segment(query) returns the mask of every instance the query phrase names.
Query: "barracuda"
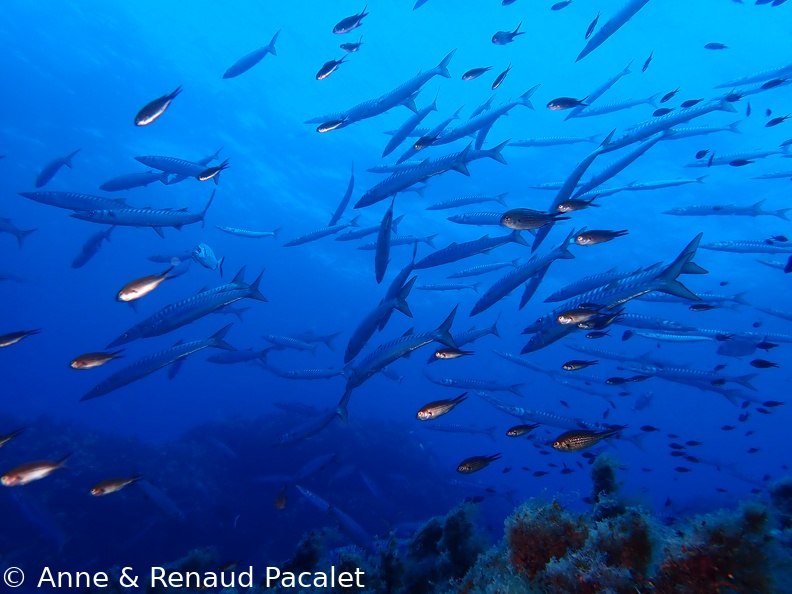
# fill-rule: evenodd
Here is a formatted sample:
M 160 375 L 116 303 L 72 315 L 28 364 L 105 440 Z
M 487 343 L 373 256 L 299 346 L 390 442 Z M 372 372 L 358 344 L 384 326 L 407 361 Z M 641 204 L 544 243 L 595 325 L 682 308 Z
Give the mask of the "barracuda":
M 140 379 L 162 368 L 207 348 L 217 348 L 232 351 L 236 349 L 223 340 L 232 325 L 229 324 L 209 338 L 185 343 L 180 341 L 173 346 L 163 351 L 150 355 L 123 369 L 113 374 L 97 385 L 81 398 L 81 401 L 92 399 L 102 396 Z
M 458 261 L 481 253 L 488 252 L 507 243 L 517 243 L 521 245 L 528 246 L 517 229 L 510 234 L 496 237 L 484 236 L 476 240 L 460 243 L 455 242 L 430 254 L 416 263 L 414 269 L 420 269 L 429 268 Z
M 451 348 L 458 348 L 450 333 L 451 328 L 458 306 L 455 306 L 451 313 L 439 327 L 432 331 L 415 334 L 410 331 L 397 339 L 381 345 L 368 355 L 359 361 L 353 361 L 344 368 L 344 374 L 347 379 L 347 393 L 358 387 L 393 362 L 417 349 L 433 342 L 437 342 Z
M 71 192 L 42 191 L 40 192 L 20 192 L 19 195 L 39 203 L 60 208 L 77 211 L 90 211 L 104 209 L 129 209 L 125 199 L 114 199 L 91 195 Z
M 262 277 L 261 273 L 251 285 L 247 285 L 244 281 L 245 266 L 244 266 L 229 284 L 210 290 L 204 291 L 168 306 L 132 327 L 111 343 L 107 348 L 123 345 L 138 339 L 162 335 L 172 331 L 201 318 L 223 307 L 242 299 L 248 298 L 267 302 L 266 298 L 259 292 L 259 285 Z
M 159 236 L 164 238 L 163 227 L 172 227 L 180 231 L 183 226 L 200 222 L 203 224 L 207 212 L 215 196 L 214 190 L 203 211 L 194 213 L 188 212 L 186 208 L 181 210 L 144 208 L 138 209 L 128 207 L 111 210 L 95 210 L 74 212 L 70 216 L 78 219 L 96 223 L 120 226 L 151 227 Z
M 641 268 L 633 272 L 620 272 L 614 267 L 606 272 L 582 278 L 553 293 L 545 299 L 545 302 L 557 302 L 570 299 L 579 295 L 606 285 L 626 278 L 642 272 Z
M 598 87 L 588 94 L 585 102 L 589 105 L 579 105 L 571 109 L 565 119 L 566 120 L 576 117 L 583 112 L 589 109 L 589 106 L 605 93 L 612 87 L 623 77 L 633 72 L 629 69 L 632 63 L 632 60 L 623 70 L 607 80 Z

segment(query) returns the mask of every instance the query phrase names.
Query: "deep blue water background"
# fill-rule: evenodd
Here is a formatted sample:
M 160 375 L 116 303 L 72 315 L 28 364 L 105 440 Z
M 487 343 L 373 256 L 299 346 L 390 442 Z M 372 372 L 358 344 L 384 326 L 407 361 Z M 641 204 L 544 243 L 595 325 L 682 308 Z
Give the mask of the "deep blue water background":
M 423 375 L 428 350 L 396 364 L 402 383 L 376 376 L 352 395 L 349 427 L 334 426 L 320 439 L 277 451 L 268 445 L 301 419 L 273 409 L 272 402 L 294 400 L 322 408 L 336 404 L 343 390 L 343 379 L 294 383 L 250 366 L 213 366 L 197 354 L 171 382 L 164 371 L 95 401 L 77 401 L 112 368 L 76 373 L 66 363 L 82 352 L 100 349 L 144 316 L 218 281 L 217 273 L 197 267 L 140 301 L 138 314 L 112 298 L 128 280 L 160 270 L 145 258 L 208 243 L 225 260 L 226 280 L 245 264 L 249 281 L 266 268 L 262 289 L 270 303 L 253 303 L 243 323 L 230 316 L 209 316 L 170 335 L 136 341 L 127 347 L 125 364 L 183 339 L 202 339 L 234 320 L 228 341 L 239 348 L 266 346 L 260 335 L 342 331 L 336 352 L 276 353 L 272 362 L 286 368 L 340 366 L 344 345 L 362 315 L 377 304 L 393 274 L 409 261 L 410 247 L 395 247 L 385 284 L 374 283 L 373 254 L 331 239 L 287 249 L 282 242 L 324 226 L 344 192 L 353 161 L 357 178 L 352 203 L 380 178 L 364 170 L 376 164 L 391 130 L 410 114 L 404 107 L 323 136 L 302 121 L 381 95 L 458 48 L 450 66 L 453 79 L 432 78 L 417 101 L 423 107 L 437 92 L 440 111 L 426 120 L 431 126 L 464 104 L 463 116 L 490 97 L 489 82 L 510 63 L 515 67 L 497 94 L 496 104 L 541 82 L 532 111 L 519 107 L 493 127 L 488 146 L 512 138 L 603 133 L 651 118 L 651 106 L 571 122 L 542 106 L 556 96 L 582 97 L 634 59 L 633 70 L 599 101 L 606 103 L 681 88 L 679 99 L 715 96 L 714 84 L 790 62 L 790 6 L 758 7 L 719 0 L 651 2 L 619 33 L 577 65 L 584 30 L 600 9 L 604 19 L 622 2 L 577 0 L 562 11 L 550 12 L 550 2 L 432 1 L 413 13 L 411 1 L 371 2 L 364 26 L 344 37 L 330 34 L 333 23 L 363 8 L 354 2 L 116 3 L 90 1 L 37 4 L 8 0 L 0 28 L 5 53 L 0 118 L 1 215 L 23 228 L 38 228 L 20 251 L 11 236 L 0 236 L 1 269 L 26 277 L 30 283 L 3 283 L 1 332 L 42 327 L 42 333 L 0 353 L 2 412 L 9 425 L 69 427 L 70 443 L 51 453 L 20 441 L 0 450 L 2 469 L 28 461 L 20 451 L 54 459 L 76 447 L 71 474 L 25 487 L 25 496 L 74 543 L 68 559 L 100 567 L 118 560 L 90 545 L 104 515 L 157 514 L 126 494 L 98 502 L 84 495 L 95 479 L 138 472 L 157 475 L 156 462 L 130 455 L 124 448 L 167 449 L 192 429 L 210 424 L 221 434 L 238 421 L 265 420 L 272 433 L 233 446 L 241 460 L 225 485 L 238 495 L 225 502 L 218 484 L 204 499 L 194 497 L 189 470 L 169 482 L 190 526 L 225 526 L 192 538 L 187 528 L 169 530 L 170 543 L 145 532 L 140 538 L 152 556 L 178 556 L 192 546 L 216 544 L 228 552 L 278 560 L 289 556 L 300 533 L 327 521 L 293 492 L 288 515 L 277 515 L 271 504 L 280 487 L 250 484 L 252 476 L 287 473 L 336 444 L 346 463 L 366 468 L 403 505 L 393 513 L 357 512 L 369 532 L 383 534 L 383 522 L 420 519 L 444 511 L 467 493 L 446 485 L 461 458 L 502 451 L 504 460 L 473 477 L 504 492 L 516 488 L 519 499 L 562 492 L 575 506 L 591 487 L 587 471 L 562 476 L 546 462 L 574 464 L 581 457 L 542 456 L 525 441 L 508 441 L 502 434 L 514 421 L 473 397 L 448 421 L 498 427 L 497 445 L 485 437 L 426 432 L 413 417 L 420 405 L 456 393 L 428 382 Z M 485 378 L 526 384 L 520 405 L 598 421 L 609 406 L 600 398 L 564 389 L 545 377 L 511 365 L 491 354 L 492 348 L 519 353 L 522 327 L 552 308 L 543 297 L 581 276 L 617 267 L 626 270 L 672 258 L 701 230 L 705 242 L 789 234 L 789 223 L 775 218 L 679 218 L 659 214 L 670 208 L 692 204 L 767 202 L 767 209 L 789 206 L 789 180 L 753 181 L 752 175 L 791 167 L 792 161 L 774 156 L 746 168 L 712 167 L 705 184 L 604 198 L 601 207 L 576 214 L 575 226 L 630 230 L 630 236 L 596 248 L 575 250 L 576 260 L 555 262 L 534 300 L 520 313 L 515 294 L 472 321 L 465 318 L 476 297 L 473 293 L 412 293 L 413 321 L 396 313 L 375 344 L 398 336 L 408 328 L 434 329 L 457 302 L 461 304 L 455 331 L 498 322 L 502 338 L 487 337 L 473 345 L 477 357 L 430 367 L 435 376 Z M 644 452 L 623 442 L 612 453 L 626 469 L 621 476 L 635 500 L 669 515 L 732 505 L 756 486 L 702 464 L 686 476 L 673 472 L 678 460 L 669 457 L 665 432 L 704 442 L 700 455 L 733 463 L 749 477 L 782 476 L 789 411 L 784 407 L 737 424 L 740 411 L 717 395 L 654 380 L 632 386 L 630 397 L 617 398 L 607 422 L 659 426 L 664 434 L 647 436 Z M 21 197 L 45 162 L 79 148 L 72 170 L 63 168 L 46 189 L 99 193 L 97 186 L 115 175 L 146 170 L 131 158 L 151 154 L 197 159 L 222 148 L 232 165 L 222 178 L 205 228 L 165 229 L 165 241 L 149 230 L 121 228 L 90 264 L 77 271 L 69 266 L 88 236 L 100 228 Z M 478 238 L 490 229 L 449 224 L 449 211 L 426 212 L 424 206 L 460 195 L 509 192 L 509 205 L 545 208 L 554 194 L 528 189 L 532 183 L 563 180 L 593 144 L 538 149 L 506 148 L 507 167 L 488 160 L 471 164 L 471 178 L 452 172 L 431 181 L 425 197 L 400 195 L 394 214 L 406 214 L 399 233 L 422 236 L 439 232 L 438 245 Z M 703 147 L 722 153 L 775 147 L 791 135 L 786 124 L 768 130 L 764 110 L 788 114 L 792 92 L 785 86 L 750 98 L 753 115 L 715 112 L 690 125 L 726 124 L 741 118 L 741 135 L 725 133 L 658 144 L 611 183 L 697 176 L 705 171 L 682 167 Z M 711 274 L 683 279 L 693 291 L 742 292 L 752 304 L 789 309 L 789 277 L 754 262 L 754 256 L 700 252 L 696 259 Z M 627 310 L 728 331 L 748 330 L 760 319 L 768 331 L 792 333 L 792 324 L 746 307 L 695 314 L 680 304 L 634 303 Z M 712 342 L 683 346 L 610 338 L 592 345 L 613 350 L 648 351 L 707 370 L 724 361 L 733 375 L 752 372 L 748 360 L 717 358 Z M 137 206 L 202 208 L 214 186 L 191 180 L 172 186 L 157 184 L 117 194 Z M 785 400 L 789 387 L 789 345 L 767 355 L 782 367 L 761 372 L 755 384 L 766 399 Z M 350 513 L 370 505 L 359 484 L 317 480 L 312 489 Z M 161 119 L 142 130 L 131 125 L 139 106 L 179 85 L 185 90 Z M 222 80 L 222 73 L 241 56 L 268 42 L 279 28 L 278 52 L 236 79 Z M 508 245 L 489 256 L 419 273 L 419 284 L 437 282 L 458 268 L 527 255 L 524 247 Z M 342 56 L 337 44 L 355 40 L 362 34 L 364 46 L 324 82 L 313 79 L 322 62 Z M 142 441 L 112 441 L 113 455 L 102 469 L 80 466 L 81 450 L 102 446 L 111 435 Z M 22 521 L 4 535 L 7 551 L 31 556 L 19 543 L 37 542 L 39 529 Z M 279 239 L 248 240 L 223 234 L 214 224 L 256 229 L 283 228 Z M 576 355 L 558 343 L 529 359 L 555 369 Z M 496 497 L 482 506 L 495 535 L 510 505 Z M 494 31 L 514 29 L 521 20 L 526 33 L 509 46 L 497 48 L 488 41 Z M 412 461 L 394 477 L 377 462 L 396 451 Z M 244 536 L 226 529 L 236 516 L 258 513 Z M 385 201 L 360 213 L 362 225 L 377 224 L 387 206 Z M 463 83 L 462 71 L 492 64 L 492 76 Z M 651 408 L 632 413 L 632 399 L 648 390 L 655 394 Z M 420 480 L 424 494 L 401 498 L 407 483 Z M 618 375 L 613 362 L 601 362 L 597 375 Z M 556 228 L 547 244 L 561 240 L 572 226 Z M 722 52 L 701 49 L 712 40 L 730 45 Z M 343 445 L 365 435 L 366 452 Z M 258 523 L 269 538 L 254 551 Z M 76 508 L 86 521 L 81 527 L 68 520 Z M 655 58 L 645 74 L 639 68 L 651 51 Z M 0 496 L 0 505 L 18 514 L 10 499 Z M 536 479 L 523 466 L 552 473 Z M 604 156 L 589 171 L 596 171 L 614 157 Z M 719 430 L 723 424 L 740 425 L 733 433 Z

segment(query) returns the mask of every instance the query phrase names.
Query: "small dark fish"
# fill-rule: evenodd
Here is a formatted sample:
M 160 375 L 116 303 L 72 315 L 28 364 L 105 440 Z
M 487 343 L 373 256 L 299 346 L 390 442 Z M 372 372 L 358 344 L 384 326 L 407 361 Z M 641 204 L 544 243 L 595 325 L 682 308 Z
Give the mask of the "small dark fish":
M 582 233 L 575 238 L 575 243 L 582 246 L 591 246 L 610 241 L 616 238 L 624 236 L 628 234 L 628 230 L 608 231 L 610 230 L 590 230 Z
M 568 217 L 564 217 L 559 213 L 548 213 L 525 208 L 516 208 L 510 210 L 503 214 L 500 220 L 501 225 L 508 228 L 518 230 L 534 230 L 557 221 L 570 219 Z
M 569 408 L 570 408 L 569 404 L 565 401 L 561 400 L 560 402 L 564 407 Z
M 501 85 L 512 68 L 510 63 L 506 70 L 505 70 L 497 76 L 491 87 L 492 90 L 497 90 Z
M 148 103 L 139 111 L 135 117 L 134 122 L 135 126 L 145 126 L 150 124 L 163 115 L 174 99 L 177 96 L 183 91 L 180 85 L 176 90 L 171 93 L 158 98 Z
M 685 446 L 681 444 L 674 442 L 667 445 L 669 446 L 667 447 L 677 450 L 684 450 Z
M 612 377 L 607 379 L 605 383 L 608 385 L 619 386 L 617 385 L 622 385 L 628 382 L 628 380 L 624 378 L 618 377 Z
M 285 509 L 288 502 L 287 485 L 284 485 L 283 487 L 274 501 L 274 505 L 276 509 L 281 510 Z
M 589 200 L 581 199 L 569 199 L 559 204 L 557 210 L 562 213 L 566 213 L 578 211 L 590 207 L 597 207 L 600 205 L 594 205 L 593 202 L 597 196 L 595 196 Z
M 687 446 L 694 447 L 702 445 L 703 442 L 698 441 L 694 440 L 689 440 L 685 442 Z
M 551 11 L 557 11 L 562 9 L 571 4 L 573 0 L 563 0 L 561 1 L 556 3 L 551 6 Z
M 429 147 L 439 138 L 439 134 L 432 136 L 422 136 L 414 143 L 413 148 L 414 150 L 419 151 Z
M 685 454 L 684 459 L 692 463 L 700 463 L 700 460 L 694 456 L 690 455 L 686 455 Z
M 750 361 L 750 365 L 756 368 L 761 369 L 778 368 L 779 366 L 778 364 L 762 359 L 757 359 Z
M 350 42 L 341 44 L 339 47 L 346 53 L 352 53 L 357 52 L 362 44 L 362 37 L 361 35 L 359 42 L 355 43 Z
M 707 43 L 704 47 L 705 49 L 714 50 L 721 50 L 726 49 L 729 47 L 724 44 L 717 42 L 709 42 L 711 43 Z
M 479 67 L 469 70 L 462 75 L 462 80 L 468 81 L 473 80 L 477 78 L 493 68 L 489 66 L 487 67 Z
M 729 281 L 722 281 L 718 284 L 721 286 L 725 286 L 729 285 Z
M 644 467 L 642 467 L 641 470 L 643 472 L 652 472 L 652 469 Z
M 653 426 L 647 425 L 645 425 L 640 427 L 641 430 L 645 432 L 657 432 L 662 431 L 658 428 Z
M 788 237 L 787 237 L 783 235 L 775 235 L 777 236 L 773 236 L 768 239 L 769 242 L 787 242 L 789 241 Z
M 207 181 L 216 177 L 219 176 L 220 172 L 228 168 L 229 166 L 229 159 L 225 159 L 221 164 L 207 168 L 197 175 L 196 178 L 200 181 Z
M 560 472 L 561 474 L 566 475 L 574 472 L 574 470 L 568 467 L 564 464 L 564 466 L 562 470 Z
M 696 159 L 701 159 L 705 157 L 706 155 L 710 153 L 710 149 L 705 149 L 697 152 L 695 156 Z
M 754 161 L 753 160 L 743 159 L 737 159 L 730 162 L 729 165 L 735 167 L 740 167 L 754 163 Z
M 765 124 L 765 127 L 773 127 L 782 123 L 788 119 L 792 114 L 787 114 L 786 116 L 773 118 Z
M 653 117 L 660 117 L 672 112 L 676 109 L 674 108 L 659 108 L 652 113 Z
M 757 348 L 761 349 L 762 350 L 768 351 L 779 346 L 777 343 L 773 343 L 768 341 L 763 341 L 757 344 Z
M 334 27 L 332 31 L 335 34 L 345 34 L 362 25 L 362 19 L 370 13 L 366 13 L 367 5 L 360 14 L 347 17 L 338 22 Z
M 750 436 L 754 434 L 756 432 L 753 430 L 749 430 L 745 432 L 745 436 Z
M 670 498 L 671 497 L 667 497 L 667 498 L 664 504 L 664 507 L 670 507 L 672 502 Z
M 756 453 L 760 451 L 760 448 L 756 447 L 753 447 L 749 449 L 748 448 L 747 453 L 752 454 Z
M 726 96 L 725 99 L 728 102 L 736 102 L 740 100 L 745 96 L 739 92 L 733 91 Z
M 633 383 L 642 382 L 647 380 L 651 378 L 653 376 L 647 375 L 635 375 L 629 378 L 628 377 L 628 381 Z
M 763 321 L 755 321 L 757 322 L 753 322 L 752 327 L 756 328 L 760 328 L 763 324 Z
M 586 338 L 591 339 L 600 339 L 605 337 L 610 336 L 610 331 L 591 331 L 593 332 L 588 332 L 585 336 Z
M 678 467 L 675 467 L 675 471 L 681 473 L 687 473 L 692 471 L 692 469 L 685 467 L 680 467 L 682 466 Z
M 646 72 L 646 71 L 650 64 L 652 60 L 653 56 L 653 52 L 651 52 L 649 56 L 644 63 L 642 69 L 642 73 Z
M 785 274 L 789 274 L 792 270 L 792 256 L 790 256 L 784 268 L 784 272 Z
M 509 473 L 512 469 L 512 467 L 507 467 L 502 470 L 503 475 Z
M 740 415 L 739 414 L 738 421 L 741 422 L 746 422 L 750 417 L 750 413 L 744 413 Z
M 598 364 L 598 360 L 570 360 L 561 367 L 567 371 L 575 371 L 583 369 Z
M 716 340 L 719 342 L 724 342 L 730 340 L 735 336 L 733 334 L 729 335 L 721 333 L 717 333 L 719 334 L 716 334 Z
M 324 63 L 317 73 L 315 79 L 320 81 L 325 79 L 331 75 L 345 60 L 347 56 L 343 56 L 340 60 L 336 60 L 332 59 Z
M 514 41 L 514 38 L 525 33 L 519 31 L 522 23 L 520 22 L 517 27 L 513 32 L 505 31 L 498 31 L 493 35 L 491 40 L 493 44 L 502 46 Z
M 17 331 L 5 334 L 0 336 L 0 348 L 3 348 L 11 346 L 19 342 L 25 338 L 32 335 L 39 334 L 42 330 L 36 329 L 37 330 L 25 331 Z
M 660 103 L 665 103 L 672 99 L 680 90 L 680 88 L 678 88 L 666 94 L 660 99 Z
M 715 490 L 720 493 L 724 493 L 729 492 L 726 489 L 718 487 Z
M 725 385 L 728 381 L 722 378 L 711 380 L 710 384 L 715 387 L 719 387 Z
M 601 13 L 598 14 L 588 27 L 584 37 L 587 41 L 592 34 L 597 24 L 600 17 Z M 645 66 L 643 71 L 648 66 L 648 62 L 651 58 L 651 55 Z
M 682 103 L 681 103 L 680 107 L 685 109 L 688 108 L 692 107 L 704 100 L 702 99 L 694 99 L 690 100 L 687 100 Z
M 536 424 L 524 424 L 515 426 L 506 431 L 506 436 L 515 438 L 524 436 L 540 426 L 537 422 Z
M 416 417 L 418 420 L 425 421 L 435 419 L 450 412 L 458 405 L 466 400 L 467 391 L 456 398 L 443 400 L 432 402 L 424 406 L 417 412 Z
M 474 456 L 466 459 L 460 463 L 457 469 L 458 472 L 464 474 L 469 474 L 480 471 L 485 468 L 491 463 L 501 458 L 501 453 L 489 456 Z
M 751 107 L 750 102 L 747 102 L 746 107 L 746 117 L 750 117 L 751 113 Z
M 763 401 L 763 406 L 773 408 L 773 407 L 777 407 L 785 404 L 786 403 L 779 401 L 769 400 L 764 402 Z
M 474 351 L 465 351 L 458 349 L 449 347 L 449 348 L 440 349 L 435 352 L 434 355 L 436 359 L 446 360 L 455 359 L 465 356 L 469 356 L 474 354 Z
M 731 431 L 737 428 L 734 426 L 729 425 L 725 425 L 721 427 L 722 430 L 727 431 Z
M 588 97 L 578 100 L 570 97 L 560 97 L 550 101 L 547 105 L 548 109 L 555 111 L 570 109 L 580 106 L 588 106 L 584 102 Z
M 347 120 L 347 117 L 341 119 L 333 120 L 323 123 L 318 126 L 316 130 L 319 133 L 324 133 L 335 130 L 345 124 Z
M 750 402 L 746 400 L 744 401 L 743 401 L 741 405 L 741 409 L 746 409 L 750 406 Z
M 768 410 L 762 407 L 757 407 L 755 410 L 761 414 L 765 414 L 768 415 L 772 413 Z
M 689 306 L 689 310 L 695 312 L 700 312 L 709 311 L 717 308 L 717 306 L 709 304 L 704 303 L 700 303 Z
M 769 81 L 768 81 L 761 85 L 762 90 L 763 89 L 771 89 L 780 85 L 787 81 L 787 79 L 773 79 Z
M 540 477 L 544 476 L 548 474 L 548 472 L 544 471 L 535 471 L 533 474 L 534 477 Z
M 766 117 L 770 117 L 772 114 L 772 110 L 768 108 L 765 113 L 766 115 Z
M 683 457 L 686 455 L 684 451 L 680 451 L 676 450 L 669 453 L 673 457 Z
M 673 439 L 678 439 L 680 436 L 676 434 L 670 433 L 668 433 L 667 436 L 668 438 Z
M 719 364 L 714 367 L 714 371 L 720 371 L 726 368 L 727 366 L 727 364 Z

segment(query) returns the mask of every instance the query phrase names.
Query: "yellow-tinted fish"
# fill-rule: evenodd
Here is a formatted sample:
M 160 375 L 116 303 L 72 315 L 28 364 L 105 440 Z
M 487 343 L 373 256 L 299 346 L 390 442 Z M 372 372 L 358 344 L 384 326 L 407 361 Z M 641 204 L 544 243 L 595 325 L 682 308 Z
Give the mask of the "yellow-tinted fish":
M 92 369 L 103 365 L 114 359 L 121 357 L 120 353 L 123 352 L 123 349 L 112 352 L 97 352 L 87 353 L 79 356 L 70 362 L 70 367 L 77 370 Z
M 0 479 L 0 483 L 7 487 L 22 486 L 34 481 L 42 479 L 46 477 L 56 470 L 63 468 L 65 462 L 71 454 L 70 454 L 55 462 L 49 461 L 40 461 L 24 464 L 13 469 L 4 474 Z
M 432 402 L 426 405 L 419 410 L 416 416 L 417 419 L 423 421 L 432 420 L 448 413 L 452 410 L 459 404 L 466 400 L 467 391 L 453 399 L 449 399 Z
M 142 474 L 127 478 L 114 478 L 103 481 L 94 486 L 90 491 L 91 495 L 96 496 L 102 496 L 117 492 L 129 485 L 142 479 Z
M 603 440 L 614 436 L 620 433 L 627 426 L 619 426 L 602 431 L 582 430 L 574 430 L 566 432 L 561 435 L 553 442 L 552 447 L 558 451 L 569 452 L 574 452 L 589 448 Z
M 476 456 L 468 458 L 461 462 L 457 470 L 459 473 L 466 474 L 470 474 L 481 470 L 487 467 L 491 463 L 501 458 L 501 453 L 490 456 Z
M 117 301 L 130 302 L 141 298 L 154 290 L 163 282 L 169 278 L 167 275 L 174 269 L 171 267 L 162 273 L 155 275 L 149 275 L 134 280 L 125 285 L 117 294 Z

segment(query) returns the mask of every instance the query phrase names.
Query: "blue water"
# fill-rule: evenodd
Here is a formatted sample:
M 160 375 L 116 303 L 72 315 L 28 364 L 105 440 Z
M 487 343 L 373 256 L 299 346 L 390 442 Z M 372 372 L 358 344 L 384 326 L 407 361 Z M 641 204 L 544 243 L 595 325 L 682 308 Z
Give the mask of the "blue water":
M 254 481 L 257 476 L 289 474 L 320 454 L 335 451 L 339 462 L 304 485 L 357 519 L 371 535 L 386 536 L 391 525 L 444 513 L 462 498 L 484 494 L 481 513 L 497 540 L 504 515 L 525 498 L 558 495 L 582 510 L 591 488 L 586 459 L 504 437 L 516 422 L 474 395 L 442 421 L 496 428 L 497 437 L 427 432 L 414 417 L 421 405 L 462 392 L 431 384 L 424 376 L 488 379 L 522 384 L 523 397 L 499 393 L 507 403 L 598 422 L 628 425 L 633 434 L 646 423 L 663 430 L 646 436 L 642 449 L 619 439 L 608 450 L 625 469 L 619 477 L 632 500 L 666 516 L 733 506 L 787 471 L 782 438 L 790 422 L 788 407 L 773 408 L 768 415 L 733 406 L 722 396 L 654 378 L 622 388 L 606 386 L 616 407 L 496 357 L 492 349 L 518 354 L 527 340 L 519 331 L 555 306 L 543 298 L 574 280 L 615 267 L 625 271 L 672 259 L 700 231 L 704 242 L 788 235 L 790 222 L 774 217 L 671 217 L 662 211 L 694 204 L 751 204 L 764 199 L 767 210 L 789 207 L 789 179 L 752 180 L 762 173 L 792 168 L 792 162 L 777 154 L 744 167 L 684 168 L 702 148 L 718 154 L 779 147 L 792 123 L 766 128 L 766 110 L 783 117 L 792 102 L 790 87 L 784 86 L 735 102 L 736 113 L 715 112 L 688 123 L 693 126 L 740 123 L 741 134 L 721 133 L 658 144 L 606 186 L 708 174 L 705 183 L 653 191 L 617 194 L 557 225 L 539 252 L 557 244 L 572 228 L 629 229 L 627 237 L 590 248 L 572 246 L 576 259 L 556 262 L 526 309 L 518 310 L 519 290 L 473 320 L 466 316 L 478 297 L 471 291 L 438 293 L 415 290 L 409 299 L 414 319 L 396 313 L 371 348 L 403 334 L 435 328 L 458 303 L 455 332 L 497 323 L 501 333 L 468 345 L 476 356 L 425 366 L 433 345 L 391 365 L 403 381 L 376 376 L 353 392 L 347 427 L 335 420 L 322 434 L 289 448 L 273 449 L 276 438 L 305 419 L 273 408 L 273 401 L 295 401 L 323 409 L 337 405 L 345 380 L 290 381 L 252 365 L 217 366 L 206 362 L 206 351 L 190 358 L 173 381 L 163 370 L 99 399 L 80 403 L 79 398 L 113 371 L 181 340 L 199 340 L 234 322 L 227 340 L 237 348 L 265 348 L 264 334 L 341 333 L 333 350 L 274 352 L 270 361 L 283 369 L 341 367 L 344 347 L 361 317 L 378 304 L 394 274 L 410 260 L 411 247 L 393 247 L 386 280 L 375 283 L 372 252 L 355 250 L 359 242 L 321 241 L 284 249 L 281 243 L 325 226 L 344 192 L 354 163 L 355 189 L 343 221 L 359 213 L 361 225 L 379 224 L 389 202 L 353 212 L 351 205 L 381 178 L 365 169 L 394 160 L 407 145 L 380 160 L 387 135 L 411 113 L 404 107 L 323 135 L 304 121 L 384 94 L 455 49 L 450 78 L 433 77 L 416 100 L 420 108 L 437 96 L 438 108 L 424 123 L 433 126 L 463 105 L 463 118 L 491 96 L 490 81 L 510 63 L 514 66 L 493 103 L 517 97 L 537 84 L 533 110 L 517 107 L 494 125 L 485 146 L 530 137 L 603 135 L 653 117 L 649 104 L 599 117 L 567 120 L 544 105 L 556 96 L 583 97 L 632 61 L 632 71 L 599 100 L 602 104 L 682 89 L 668 105 L 722 94 L 715 84 L 788 63 L 790 9 L 713 0 L 649 2 L 625 27 L 585 59 L 575 64 L 586 28 L 599 10 L 601 25 L 621 2 L 577 0 L 561 11 L 549 11 L 551 2 L 431 1 L 414 12 L 410 0 L 371 2 L 362 27 L 344 36 L 331 35 L 332 24 L 362 8 L 353 2 L 109 3 L 92 0 L 39 4 L 6 0 L 0 33 L 5 48 L 0 138 L 3 197 L 0 213 L 22 229 L 37 228 L 20 250 L 12 236 L 1 235 L 2 269 L 28 281 L 2 283 L 2 333 L 40 327 L 42 332 L 0 352 L 3 382 L 0 434 L 25 426 L 29 430 L 0 450 L 0 470 L 73 452 L 68 470 L 19 489 L 24 504 L 0 492 L 0 517 L 14 517 L 0 532 L 0 551 L 18 564 L 48 562 L 99 569 L 118 563 L 168 561 L 197 546 L 217 546 L 223 558 L 276 563 L 290 557 L 302 533 L 332 523 L 292 489 L 285 511 L 271 506 L 282 486 Z M 99 194 L 98 185 L 117 175 L 145 170 L 133 156 L 166 155 L 195 161 L 221 148 L 231 167 L 223 173 L 205 224 L 165 230 L 164 241 L 149 229 L 118 228 L 96 256 L 81 270 L 69 265 L 89 236 L 102 228 L 15 194 L 30 190 L 42 165 L 79 148 L 71 169 L 62 168 L 45 189 Z M 463 195 L 508 193 L 509 206 L 546 209 L 555 193 L 528 188 L 535 183 L 562 181 L 595 144 L 504 149 L 508 167 L 487 159 L 470 164 L 470 178 L 453 172 L 431 179 L 424 196 L 400 193 L 394 205 L 401 235 L 437 235 L 437 247 L 504 230 L 454 225 L 444 218 L 462 212 L 503 210 L 494 202 L 452 211 L 424 211 L 429 204 Z M 134 278 L 163 271 L 146 257 L 189 250 L 201 241 L 225 258 L 225 283 L 245 264 L 249 282 L 262 270 L 265 303 L 244 300 L 245 317 L 210 315 L 170 334 L 131 342 L 120 359 L 94 371 L 74 371 L 67 363 L 81 353 L 99 350 L 129 327 L 174 301 L 221 283 L 218 273 L 193 264 L 186 275 L 165 283 L 138 303 L 138 313 L 113 298 L 120 287 Z M 753 305 L 789 310 L 788 275 L 755 262 L 760 256 L 700 251 L 694 260 L 710 273 L 681 279 L 693 292 L 744 293 L 751 306 L 692 313 L 686 304 L 627 303 L 627 310 L 730 333 L 754 330 L 792 335 L 792 323 L 760 313 Z M 550 370 L 579 355 L 562 346 L 569 341 L 635 354 L 646 352 L 706 371 L 723 362 L 730 376 L 758 372 L 752 397 L 784 401 L 789 389 L 789 344 L 741 358 L 718 357 L 715 342 L 676 345 L 637 338 L 621 342 L 622 326 L 613 326 L 609 339 L 586 341 L 581 332 L 526 358 Z M 139 207 L 202 209 L 215 185 L 191 180 L 108 194 Z M 101 479 L 142 473 L 181 510 L 175 520 L 132 488 L 103 499 L 90 498 L 88 489 Z M 444 282 L 448 274 L 469 266 L 529 256 L 527 248 L 508 244 L 487 255 L 418 273 L 418 285 Z M 501 452 L 504 458 L 472 477 L 497 495 L 449 485 L 462 458 Z M 143 129 L 131 123 L 140 106 L 180 85 L 185 89 L 161 118 Z M 237 78 L 224 81 L 221 74 L 240 57 L 268 42 L 278 29 L 277 52 Z M 702 441 L 688 453 L 734 465 L 736 474 L 670 457 L 667 442 Z M 363 34 L 363 46 L 323 82 L 314 79 L 318 68 Z M 281 231 L 278 238 L 246 239 L 223 234 L 214 225 Z M 525 34 L 503 48 L 489 43 L 495 30 L 513 30 L 520 21 Z M 603 378 L 622 375 L 614 361 L 587 370 Z M 493 71 L 474 81 L 461 81 L 463 71 L 490 64 Z M 389 496 L 385 502 L 365 488 L 361 469 Z M 461 141 L 420 154 L 432 158 L 465 148 Z M 650 408 L 632 411 L 636 398 L 649 391 L 654 395 Z M 758 357 L 777 362 L 779 369 L 756 369 L 748 363 Z M 332 479 L 338 467 L 356 465 L 351 478 Z M 107 536 L 106 521 L 118 519 L 121 536 Z M 598 157 L 590 174 L 622 153 Z M 702 49 L 713 40 L 730 46 L 721 52 Z M 563 430 L 544 426 L 540 434 L 550 440 Z M 131 547 L 102 543 L 108 538 L 134 541 Z M 505 270 L 472 280 L 492 284 Z M 651 51 L 654 57 L 645 74 L 639 70 Z M 576 472 L 559 474 L 562 462 Z M 432 251 L 421 243 L 419 258 Z

